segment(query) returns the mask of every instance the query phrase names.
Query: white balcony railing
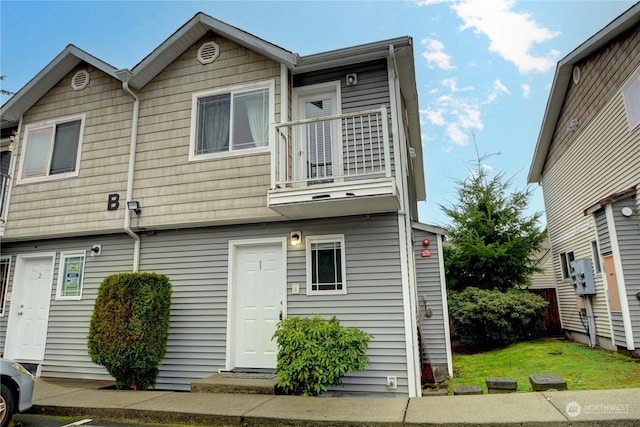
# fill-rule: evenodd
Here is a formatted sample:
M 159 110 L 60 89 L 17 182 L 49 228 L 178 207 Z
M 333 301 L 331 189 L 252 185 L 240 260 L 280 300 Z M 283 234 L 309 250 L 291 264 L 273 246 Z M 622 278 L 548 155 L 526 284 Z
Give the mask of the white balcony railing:
M 340 183 L 376 178 L 390 178 L 392 174 L 389 135 L 389 127 L 386 106 L 376 109 L 353 113 L 288 122 L 275 125 L 276 139 L 272 177 L 274 189 L 299 188 L 323 184 Z

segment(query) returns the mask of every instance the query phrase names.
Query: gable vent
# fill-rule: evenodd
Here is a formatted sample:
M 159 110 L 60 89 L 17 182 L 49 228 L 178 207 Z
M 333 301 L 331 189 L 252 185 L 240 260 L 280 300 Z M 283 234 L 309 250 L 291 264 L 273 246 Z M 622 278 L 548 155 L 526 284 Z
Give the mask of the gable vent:
M 88 70 L 80 70 L 74 75 L 71 81 L 71 85 L 74 90 L 77 91 L 83 90 L 89 84 L 90 76 Z
M 206 42 L 198 49 L 197 58 L 200 63 L 204 64 L 208 64 L 214 62 L 217 58 L 219 54 L 219 45 L 211 40 L 210 42 Z

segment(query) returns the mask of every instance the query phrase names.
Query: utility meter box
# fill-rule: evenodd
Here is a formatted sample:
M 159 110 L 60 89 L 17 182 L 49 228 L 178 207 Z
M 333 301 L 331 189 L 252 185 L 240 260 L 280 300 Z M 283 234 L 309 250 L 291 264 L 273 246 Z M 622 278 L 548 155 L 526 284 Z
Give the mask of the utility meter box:
M 591 258 L 582 258 L 571 261 L 572 270 L 571 275 L 574 289 L 577 295 L 591 295 L 596 294 L 595 282 L 593 272 Z

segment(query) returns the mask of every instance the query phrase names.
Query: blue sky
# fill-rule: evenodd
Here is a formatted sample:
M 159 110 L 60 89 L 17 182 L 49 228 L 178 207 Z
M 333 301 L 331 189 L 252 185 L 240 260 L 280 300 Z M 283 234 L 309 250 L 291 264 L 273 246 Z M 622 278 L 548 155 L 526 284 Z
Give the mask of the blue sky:
M 304 55 L 407 35 L 413 37 L 416 62 L 416 75 L 421 113 L 427 195 L 428 200 L 419 204 L 420 221 L 444 226 L 448 221 L 439 206 L 455 203 L 456 181 L 464 180 L 475 167 L 476 152 L 487 156 L 482 166 L 513 179 L 515 189 L 525 189 L 528 172 L 557 62 L 630 7 L 635 1 L 610 0 L 604 1 L 429 0 L 409 1 L 151 1 L 70 2 L 54 1 L 38 2 L 1 0 L 0 5 L 0 75 L 5 76 L 2 89 L 16 92 L 71 43 L 117 68 L 132 68 L 189 19 L 201 11 L 291 51 Z M 542 192 L 536 184 L 528 215 L 543 210 Z

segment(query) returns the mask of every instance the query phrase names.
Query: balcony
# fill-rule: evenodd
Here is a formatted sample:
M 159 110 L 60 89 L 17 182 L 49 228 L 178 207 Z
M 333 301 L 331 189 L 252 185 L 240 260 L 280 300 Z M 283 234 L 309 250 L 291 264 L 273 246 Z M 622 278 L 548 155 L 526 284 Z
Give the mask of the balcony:
M 324 217 L 397 211 L 399 207 L 399 200 L 392 167 L 388 119 L 386 107 L 354 113 L 307 119 L 275 125 L 276 142 L 272 160 L 272 188 L 268 193 L 268 206 L 282 215 L 292 218 Z

